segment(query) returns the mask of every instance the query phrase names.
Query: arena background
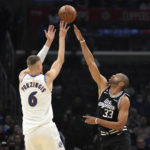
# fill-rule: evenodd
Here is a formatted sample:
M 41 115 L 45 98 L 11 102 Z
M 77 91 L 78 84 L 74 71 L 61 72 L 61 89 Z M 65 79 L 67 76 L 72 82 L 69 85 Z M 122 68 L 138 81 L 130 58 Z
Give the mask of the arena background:
M 31 54 L 36 54 L 42 47 L 46 39 L 45 39 L 43 30 L 47 28 L 49 24 L 54 24 L 57 29 L 57 33 L 54 42 L 44 63 L 44 72 L 48 70 L 53 61 L 56 59 L 58 47 L 58 30 L 59 20 L 57 13 L 59 7 L 65 4 L 69 4 L 75 7 L 79 13 L 75 23 L 80 29 L 84 36 L 90 49 L 94 55 L 98 66 L 102 74 L 108 78 L 113 74 L 119 72 L 123 72 L 129 76 L 131 83 L 127 91 L 131 96 L 131 105 L 128 123 L 129 132 L 131 133 L 132 145 L 132 150 L 150 150 L 150 78 L 150 0 L 12 0 L 1 0 L 0 3 L 0 150 L 24 150 L 24 144 L 21 126 L 22 122 L 22 116 L 20 100 L 18 89 L 18 73 L 26 67 L 26 58 Z M 94 150 L 98 149 L 97 138 L 96 132 L 97 132 L 96 126 L 91 126 L 84 124 L 81 115 L 86 114 L 95 115 L 97 102 L 97 87 L 92 79 L 82 55 L 80 46 L 74 35 L 72 25 L 68 33 L 66 40 L 66 54 L 65 63 L 59 76 L 54 82 L 53 95 L 53 101 L 54 119 L 60 132 L 62 140 L 65 144 L 66 150 Z

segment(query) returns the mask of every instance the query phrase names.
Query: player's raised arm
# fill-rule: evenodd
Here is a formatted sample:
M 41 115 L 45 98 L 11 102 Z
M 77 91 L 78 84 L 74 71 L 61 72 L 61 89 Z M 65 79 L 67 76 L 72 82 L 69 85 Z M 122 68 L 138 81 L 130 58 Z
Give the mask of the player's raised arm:
M 48 29 L 48 31 L 44 30 L 46 39 L 47 39 L 45 44 L 38 54 L 36 55 L 39 56 L 42 62 L 43 63 L 47 54 L 50 47 L 54 39 L 56 30 L 53 25 L 50 25 Z
M 77 27 L 78 26 L 74 25 L 74 31 L 77 38 L 81 45 L 82 51 L 83 54 L 87 64 L 89 68 L 90 72 L 92 76 L 92 77 L 97 84 L 99 89 L 99 95 L 101 94 L 102 90 L 106 88 L 107 86 L 107 82 L 106 78 L 102 75 L 101 75 L 95 62 L 94 58 L 87 45 L 81 33 Z
M 47 39 L 45 44 L 38 54 L 36 55 L 40 57 L 42 63 L 43 63 L 50 47 L 54 39 L 56 30 L 53 25 L 50 25 L 48 29 L 48 31 L 44 30 L 46 39 Z M 29 74 L 30 72 L 29 68 L 25 68 L 27 69 L 22 70 L 19 75 L 19 81 L 21 81 L 25 75 L 25 74 Z
M 65 48 L 65 39 L 67 32 L 69 28 L 68 26 L 67 28 L 67 23 L 61 22 L 60 23 L 59 39 L 59 45 L 58 56 L 56 60 L 52 65 L 50 69 L 46 74 L 46 78 L 48 79 L 47 82 L 52 83 L 53 81 L 58 75 L 61 69 L 64 62 Z

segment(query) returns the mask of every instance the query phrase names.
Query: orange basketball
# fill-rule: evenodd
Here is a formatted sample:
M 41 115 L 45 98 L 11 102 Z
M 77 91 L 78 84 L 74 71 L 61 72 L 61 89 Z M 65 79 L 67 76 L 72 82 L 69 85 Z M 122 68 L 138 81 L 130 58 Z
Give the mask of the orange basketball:
M 77 13 L 75 9 L 75 8 L 70 5 L 66 5 L 62 6 L 59 10 L 58 14 L 60 19 L 61 20 L 68 23 L 72 23 L 76 18 L 77 17 Z

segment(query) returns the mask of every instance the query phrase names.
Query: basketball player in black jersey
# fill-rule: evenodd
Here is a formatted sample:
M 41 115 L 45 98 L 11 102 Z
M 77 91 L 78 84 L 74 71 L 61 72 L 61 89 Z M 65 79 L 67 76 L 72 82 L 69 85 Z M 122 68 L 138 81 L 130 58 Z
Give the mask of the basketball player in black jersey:
M 101 141 L 101 146 L 100 150 L 129 150 L 130 148 L 130 137 L 128 133 L 126 124 L 127 122 L 130 104 L 129 98 L 128 94 L 124 92 L 124 88 L 128 87 L 129 81 L 128 77 L 124 74 L 122 73 L 118 73 L 116 74 L 111 76 L 111 77 L 108 82 L 106 79 L 99 71 L 94 60 L 94 58 L 87 45 L 81 33 L 78 28 L 74 24 L 74 31 L 77 38 L 81 45 L 82 51 L 92 77 L 97 84 L 99 97 L 98 98 L 97 117 L 89 116 L 83 116 L 85 119 L 85 123 L 92 125 L 98 125 L 99 129 L 99 133 Z

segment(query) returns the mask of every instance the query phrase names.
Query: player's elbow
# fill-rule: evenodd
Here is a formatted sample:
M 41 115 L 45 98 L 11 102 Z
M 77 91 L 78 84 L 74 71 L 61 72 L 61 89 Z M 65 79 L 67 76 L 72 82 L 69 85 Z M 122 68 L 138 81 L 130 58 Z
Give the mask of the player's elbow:
M 64 59 L 62 59 L 61 62 L 61 64 L 64 64 Z
M 57 60 L 60 64 L 64 64 L 64 58 L 58 58 Z

